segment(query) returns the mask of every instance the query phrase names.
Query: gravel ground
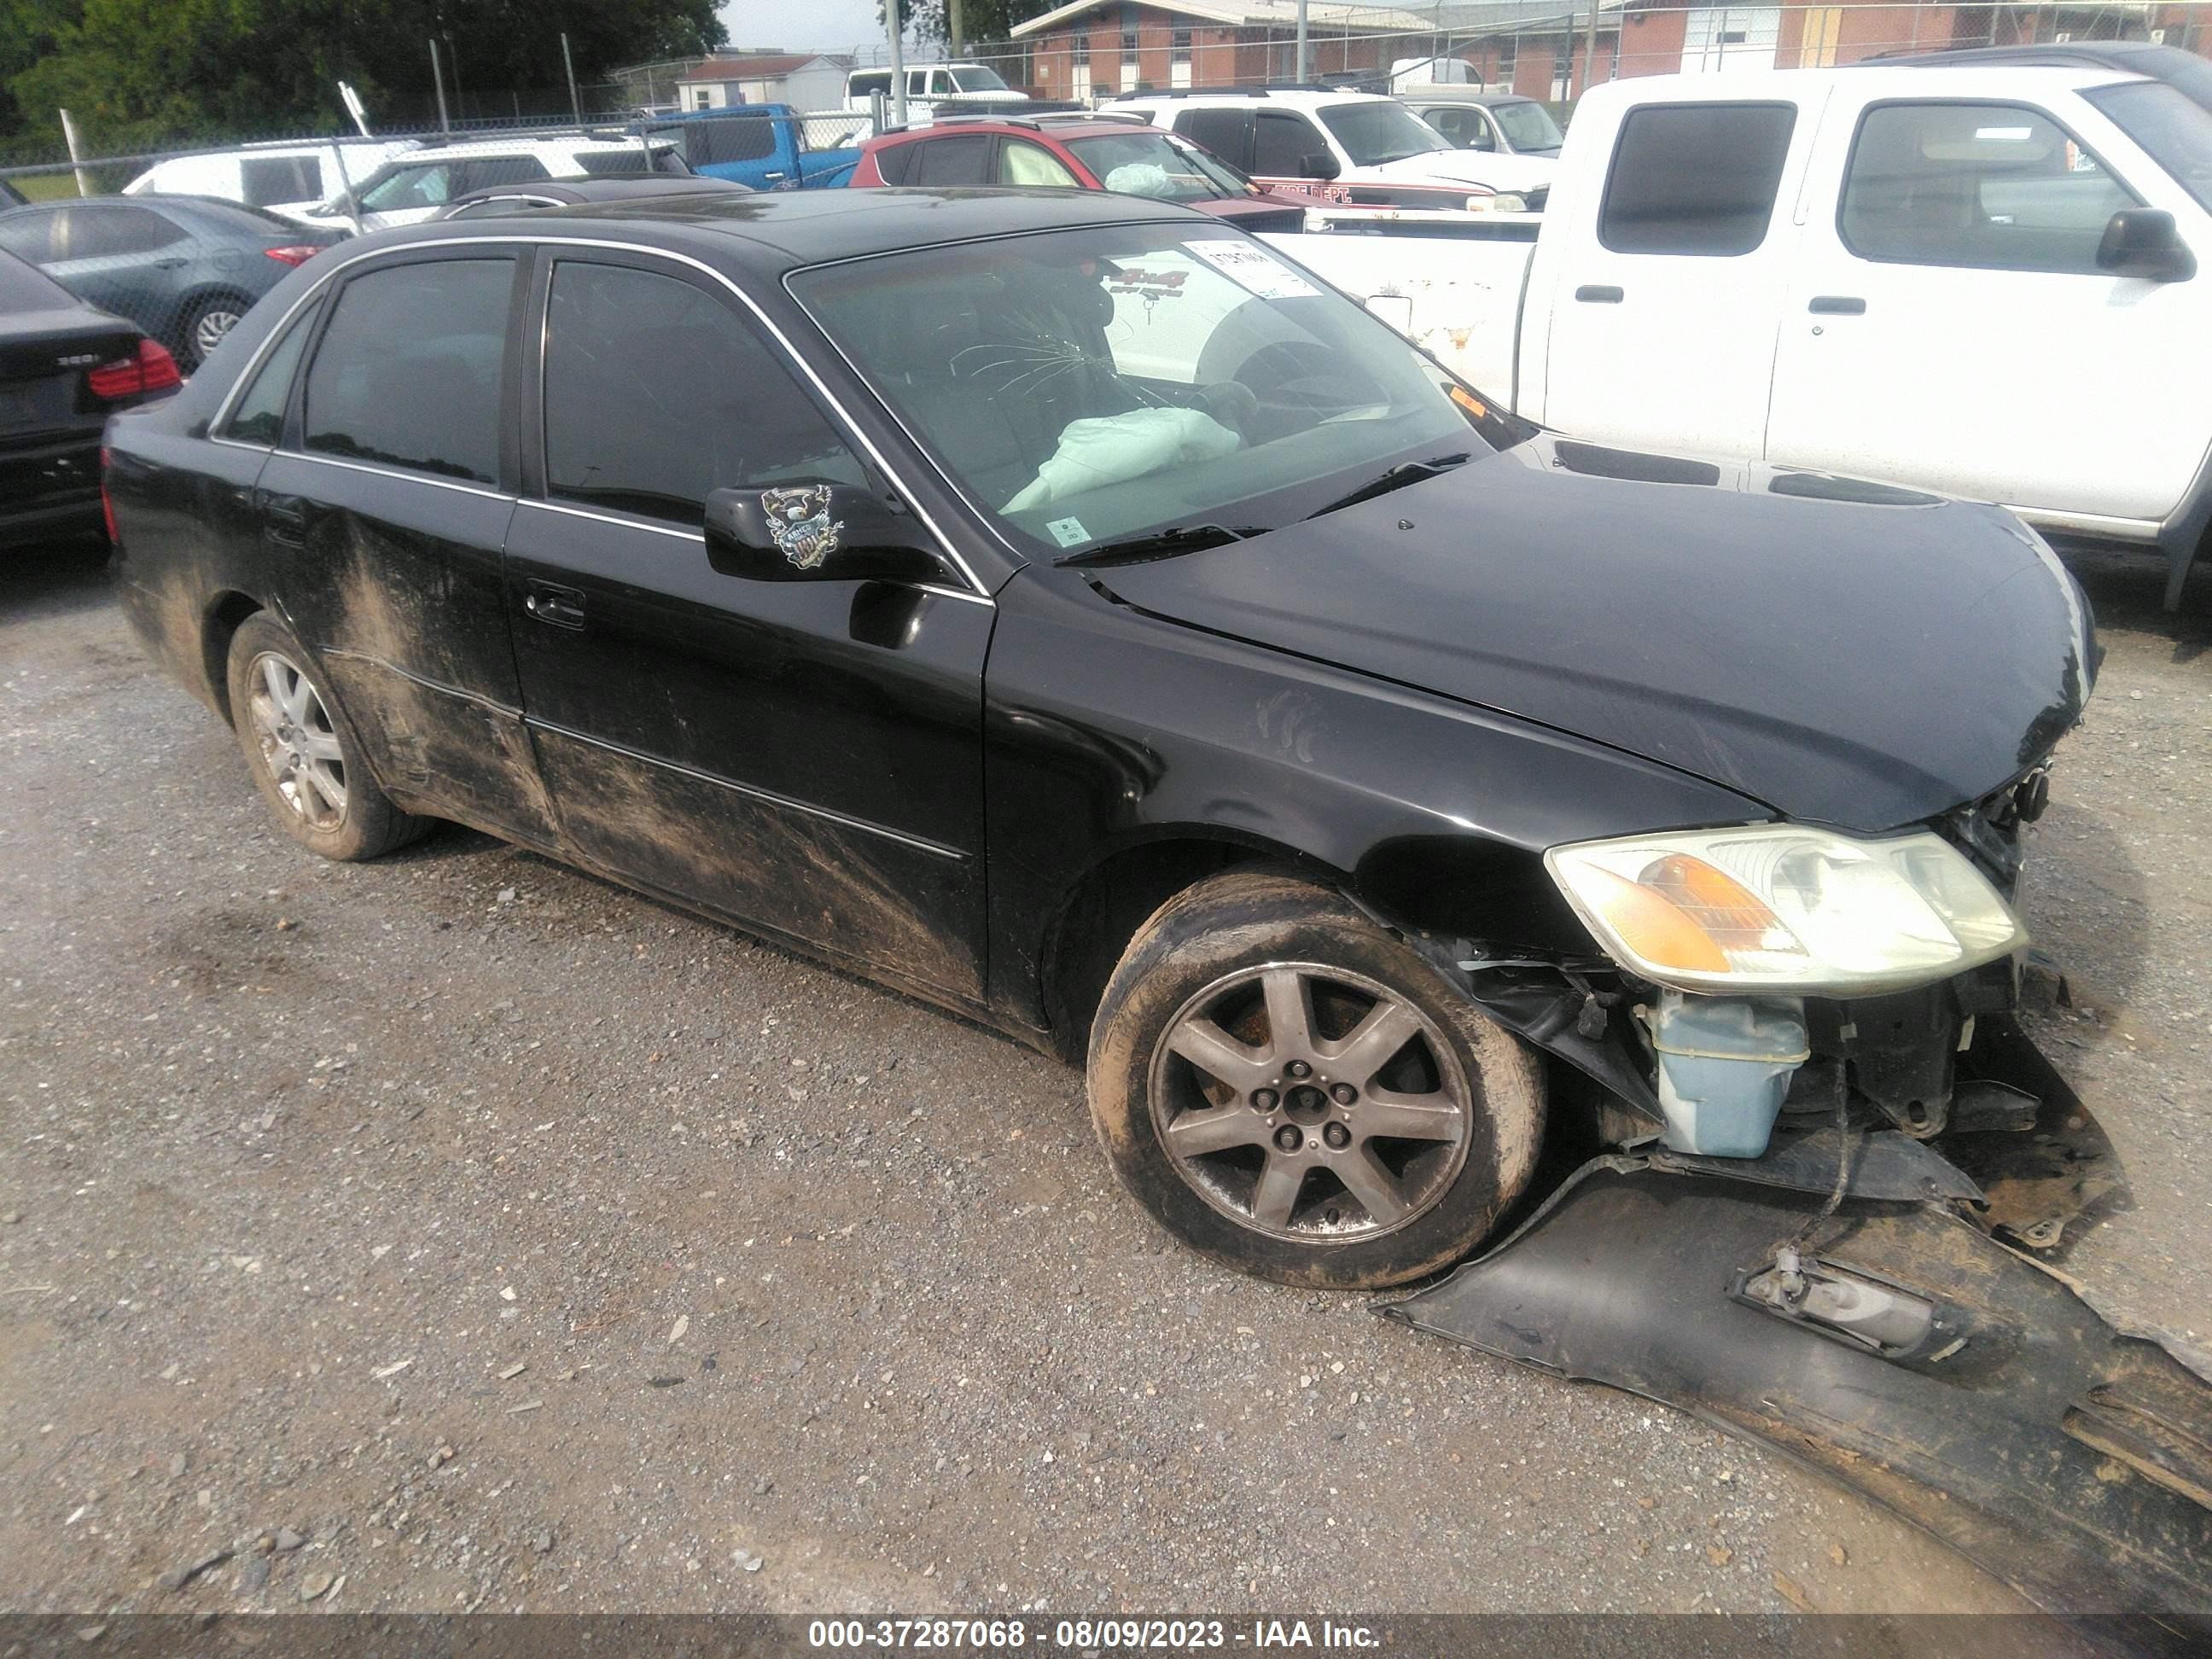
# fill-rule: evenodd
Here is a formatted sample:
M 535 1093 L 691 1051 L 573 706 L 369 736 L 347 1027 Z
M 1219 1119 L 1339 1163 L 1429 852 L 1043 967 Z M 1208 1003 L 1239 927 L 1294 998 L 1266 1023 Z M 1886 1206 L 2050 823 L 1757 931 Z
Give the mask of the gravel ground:
M 32 1613 L 231 1609 L 1135 1610 L 2019 1610 L 2010 1592 L 1869 1505 L 1661 1407 L 1524 1372 L 1376 1321 L 1364 1297 L 1300 1293 L 1230 1276 L 1167 1244 L 1115 1191 L 1092 1142 L 1077 1075 L 981 1030 L 474 834 L 453 830 L 372 866 L 319 864 L 268 827 L 228 732 L 143 661 L 88 553 L 12 553 L 0 580 L 0 1607 Z M 2139 1206 L 2094 1229 L 2069 1264 L 2125 1311 L 2212 1341 L 2200 1265 L 2212 1255 L 2212 576 L 2199 576 L 2185 617 L 2161 617 L 2150 561 L 2084 562 L 2112 656 L 2086 729 L 2065 746 L 2054 808 L 2035 831 L 2028 908 L 2075 993 L 2040 1033 L 2127 1157 Z

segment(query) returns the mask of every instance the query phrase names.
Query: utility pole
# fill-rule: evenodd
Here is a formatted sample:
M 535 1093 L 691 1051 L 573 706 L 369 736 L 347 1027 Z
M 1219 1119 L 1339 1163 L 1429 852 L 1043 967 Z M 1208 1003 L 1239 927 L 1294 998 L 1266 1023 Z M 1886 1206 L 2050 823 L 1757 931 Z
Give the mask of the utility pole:
M 884 9 L 889 35 L 892 120 L 894 125 L 903 125 L 907 120 L 907 102 L 901 36 L 902 26 L 898 0 L 884 0 Z
M 450 135 L 450 125 L 443 77 L 436 37 L 431 36 L 428 41 L 435 87 L 441 130 L 444 133 Z
M 573 118 L 580 127 L 582 124 L 580 100 L 574 76 L 568 33 L 564 30 L 560 36 L 565 72 L 571 99 Z
M 1586 93 L 1595 82 L 1599 19 L 1601 0 L 1591 0 L 1586 33 L 1582 92 Z
M 1308 22 L 1308 0 L 1297 0 L 1296 18 L 1295 81 L 1299 86 L 1308 83 L 1310 78 L 1310 69 Z
M 963 0 L 947 0 L 947 17 L 949 33 L 950 55 L 956 60 L 962 56 L 963 42 Z

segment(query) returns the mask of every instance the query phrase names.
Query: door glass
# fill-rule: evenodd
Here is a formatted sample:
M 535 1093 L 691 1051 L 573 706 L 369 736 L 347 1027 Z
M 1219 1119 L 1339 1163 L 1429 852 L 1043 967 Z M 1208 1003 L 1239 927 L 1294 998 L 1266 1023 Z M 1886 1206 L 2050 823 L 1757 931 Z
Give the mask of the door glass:
M 874 154 L 879 178 L 885 185 L 898 186 L 909 183 L 913 166 L 923 145 L 913 143 L 886 145 Z
M 997 181 L 1003 185 L 1073 188 L 1079 184 L 1073 174 L 1051 153 L 1040 145 L 1024 141 L 1009 140 L 1002 143 Z
M 2181 185 L 2201 206 L 2212 212 L 2212 112 L 2172 84 L 2163 82 L 2134 81 L 2084 91 L 2083 98 L 2101 111 Z
M 488 483 L 497 482 L 501 414 L 501 382 L 514 266 L 505 258 L 472 258 L 402 264 L 366 273 L 346 283 L 307 374 L 304 447 L 310 452 Z
M 544 164 L 534 155 L 484 157 L 457 164 L 452 193 L 457 195 L 480 189 L 544 180 L 551 176 Z
M 451 188 L 449 163 L 403 167 L 367 190 L 361 198 L 362 207 L 370 212 L 402 211 L 433 208 L 444 204 L 454 192 Z
M 1286 112 L 1259 112 L 1255 128 L 1252 172 L 1261 176 L 1300 177 L 1300 161 L 1304 155 L 1316 152 L 1327 152 L 1328 148 L 1313 125 L 1302 116 Z
M 1795 123 L 1795 105 L 1738 103 L 1723 105 L 1653 105 L 1633 109 L 1621 127 L 1601 210 L 1598 237 L 1605 248 L 1620 253 L 1729 257 L 1758 249 L 1765 236 Z
M 766 158 L 774 154 L 776 137 L 774 122 L 765 116 L 744 115 L 714 119 L 695 124 L 702 129 L 694 159 L 705 165 L 728 164 Z
M 928 140 L 919 146 L 921 152 L 908 181 L 915 185 L 963 187 L 988 185 L 991 138 L 979 134 Z
M 1923 264 L 2094 274 L 2098 246 L 2112 213 L 2137 204 L 2136 198 L 2063 129 L 2041 112 L 2024 106 L 1960 102 L 1885 105 L 1867 111 L 1855 141 L 1839 207 L 1838 225 L 1844 245 L 1864 259 Z
M 53 210 L 16 213 L 0 220 L 0 249 L 33 264 L 51 263 L 52 231 L 56 215 Z
M 289 327 L 283 337 L 267 356 L 231 414 L 225 435 L 242 442 L 274 447 L 281 439 L 284 415 L 296 370 L 320 302 L 308 305 Z
M 1249 172 L 1260 171 L 1252 161 L 1251 118 L 1249 112 L 1231 109 L 1200 109 L 1178 112 L 1174 130 L 1234 166 Z
M 55 262 L 95 258 L 116 257 L 149 252 L 190 240 L 187 232 L 159 213 L 145 208 L 106 204 L 65 207 L 56 211 L 50 259 Z
M 319 159 L 312 155 L 282 157 L 247 157 L 241 160 L 241 198 L 248 205 L 262 207 L 278 203 L 319 202 L 324 199 Z
M 550 495 L 699 527 L 706 496 L 714 489 L 807 477 L 865 485 L 865 470 L 771 351 L 720 301 L 684 280 L 625 267 L 563 259 L 555 269 L 549 300 L 544 379 L 546 476 Z

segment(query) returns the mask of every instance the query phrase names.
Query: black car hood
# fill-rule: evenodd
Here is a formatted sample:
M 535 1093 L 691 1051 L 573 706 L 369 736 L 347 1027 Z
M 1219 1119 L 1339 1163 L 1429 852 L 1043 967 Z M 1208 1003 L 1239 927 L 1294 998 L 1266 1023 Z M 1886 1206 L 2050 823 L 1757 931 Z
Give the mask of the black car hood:
M 2087 601 L 2047 548 L 2003 510 L 1824 475 L 1637 454 L 1544 436 L 1360 505 L 1232 544 L 1092 574 L 1114 595 L 1153 615 L 1481 705 L 1621 749 L 1724 785 L 1792 818 L 1864 832 L 1898 828 L 1985 795 L 2043 757 L 2080 714 L 2094 672 Z

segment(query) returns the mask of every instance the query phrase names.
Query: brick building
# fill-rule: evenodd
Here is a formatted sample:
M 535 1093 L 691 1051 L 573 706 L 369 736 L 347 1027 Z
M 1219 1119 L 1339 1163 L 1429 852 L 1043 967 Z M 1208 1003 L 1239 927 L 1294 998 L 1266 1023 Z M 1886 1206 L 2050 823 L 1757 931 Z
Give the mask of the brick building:
M 1260 85 L 1295 79 L 1296 0 L 1073 0 L 1014 27 L 1012 38 L 1029 50 L 1027 84 L 1048 98 L 1080 100 L 1126 91 L 1197 86 Z M 1384 73 L 1407 38 L 1427 39 L 1432 24 L 1428 15 L 1389 8 L 1310 0 L 1308 8 L 1309 62 L 1313 74 Z
M 1680 0 L 1595 0 L 1595 79 L 1667 73 L 1823 66 L 1893 52 L 1961 46 L 2106 38 L 2156 39 L 2212 56 L 2212 3 L 2056 4 L 1942 4 L 1934 0 L 1839 0 L 1838 3 L 1686 4 Z M 1008 78 L 1054 99 L 1086 99 L 1131 89 L 1283 83 L 1296 78 L 1296 0 L 1072 0 L 1012 31 L 1027 61 L 1000 64 Z M 1310 0 L 1308 26 L 1311 73 L 1386 75 L 1393 63 L 1436 53 L 1463 58 L 1485 82 L 1553 102 L 1567 102 L 1583 88 L 1593 9 L 1589 0 L 1417 0 L 1395 8 Z

